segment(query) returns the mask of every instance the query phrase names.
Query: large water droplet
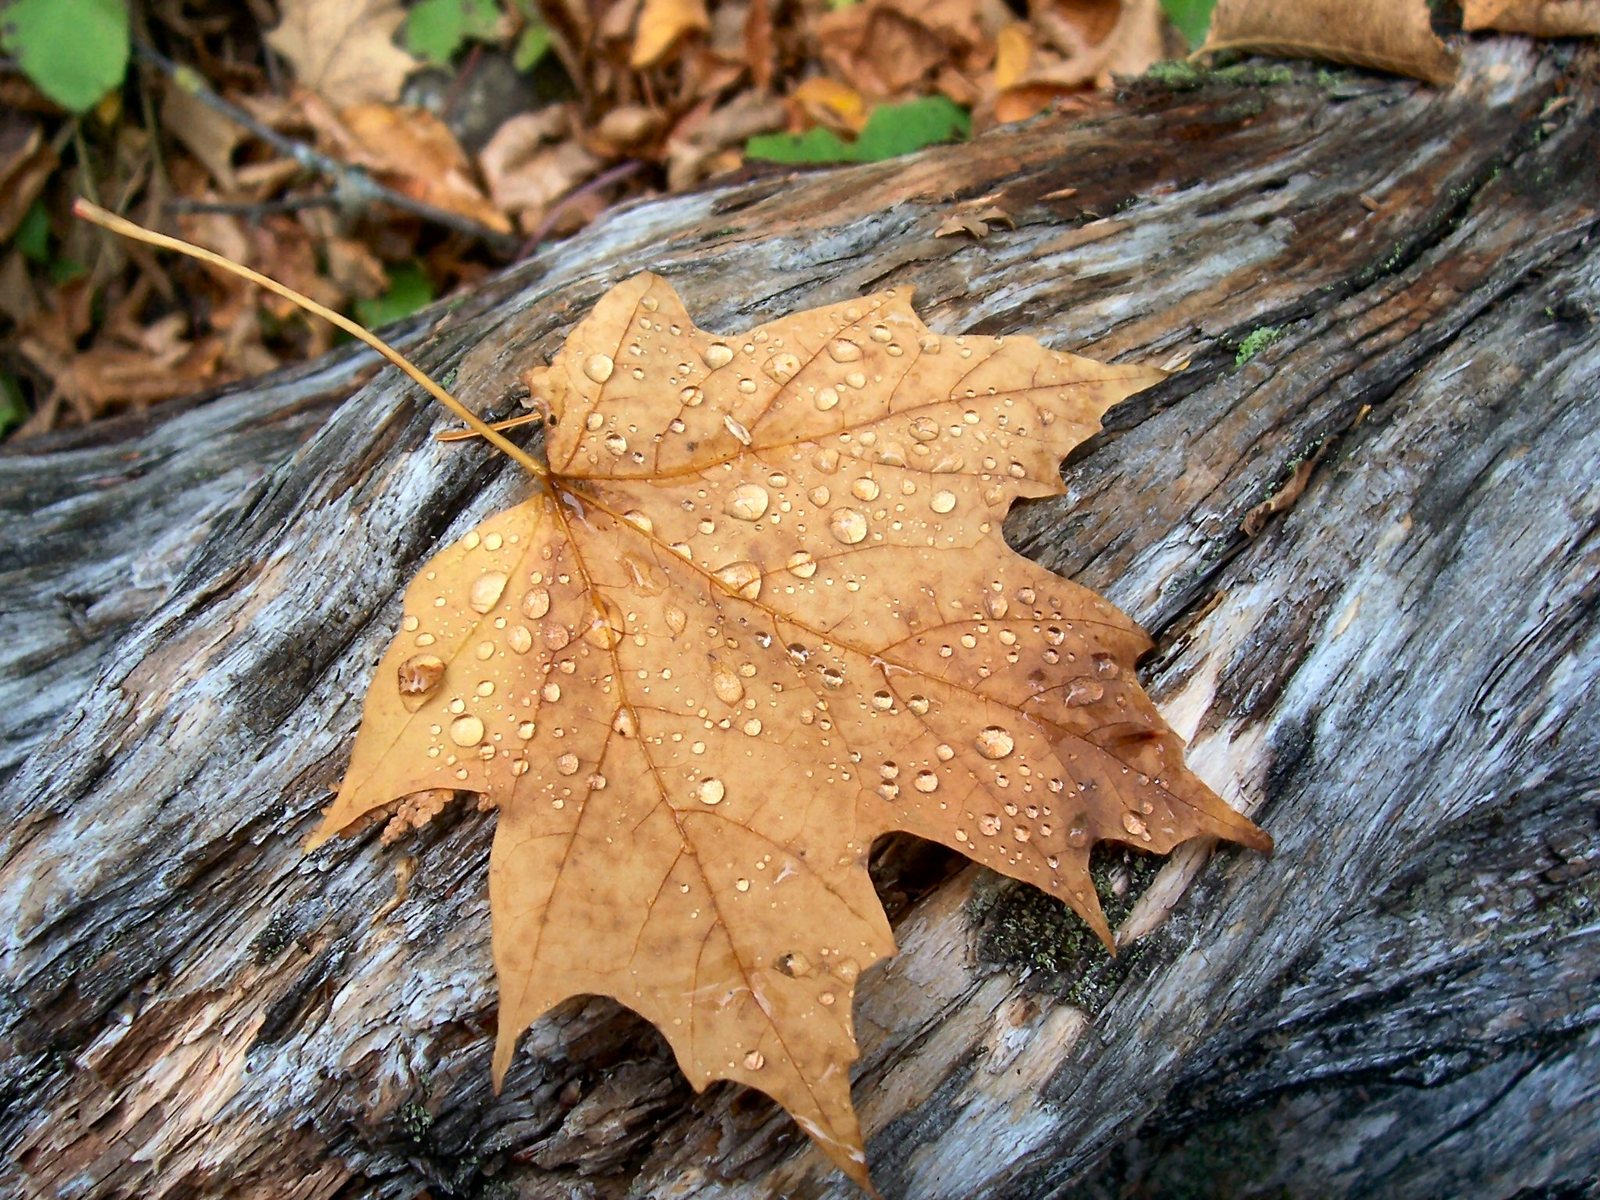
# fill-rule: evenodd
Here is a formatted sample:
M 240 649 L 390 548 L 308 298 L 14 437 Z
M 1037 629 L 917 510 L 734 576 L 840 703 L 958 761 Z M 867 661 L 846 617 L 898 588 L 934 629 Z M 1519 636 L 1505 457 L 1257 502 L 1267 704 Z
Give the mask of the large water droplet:
M 590 356 L 585 360 L 583 368 L 584 373 L 588 378 L 597 383 L 604 383 L 612 376 L 614 369 L 614 362 L 608 355 L 596 353 Z
M 760 519 L 766 512 L 770 502 L 769 494 L 765 489 L 754 483 L 746 482 L 735 487 L 729 496 L 724 509 L 731 516 L 741 520 L 752 521 Z
M 476 579 L 469 587 L 468 598 L 469 606 L 478 613 L 485 614 L 492 610 L 500 598 L 508 582 L 508 575 L 500 572 L 488 572 Z
M 646 534 L 653 533 L 653 522 L 647 514 L 638 510 L 628 510 L 622 514 L 622 519 L 635 528 Z
M 735 705 L 744 698 L 744 686 L 737 675 L 724 667 L 720 667 L 713 671 L 712 678 L 713 691 L 720 700 L 729 705 Z
M 558 773 L 564 776 L 570 776 L 576 774 L 580 765 L 580 760 L 576 754 L 570 752 L 560 755 L 556 760 L 555 765 Z
M 845 545 L 855 545 L 865 540 L 868 532 L 868 520 L 860 511 L 848 508 L 839 508 L 834 511 L 830 519 L 830 530 L 836 539 Z
M 419 654 L 406 659 L 398 668 L 398 689 L 402 695 L 417 696 L 423 695 L 433 690 L 441 680 L 445 670 L 445 663 L 436 656 L 429 654 Z
M 984 757 L 991 760 L 1003 759 L 1011 754 L 1015 747 L 1014 737 L 1008 730 L 999 726 L 990 726 L 980 731 L 975 740 L 976 749 Z
M 839 405 L 840 397 L 838 392 L 833 386 L 824 386 L 818 389 L 814 401 L 816 408 L 821 411 L 828 411 Z
M 531 648 L 533 639 L 530 631 L 525 625 L 519 624 L 510 628 L 506 635 L 506 641 L 509 648 L 517 654 L 527 653 Z
M 762 1069 L 765 1064 L 765 1059 L 761 1052 L 757 1050 L 752 1050 L 745 1055 L 743 1061 L 745 1068 L 753 1071 Z
M 754 600 L 759 596 L 762 584 L 761 570 L 751 561 L 738 561 L 724 565 L 713 572 L 714 578 L 730 593 L 748 600 Z
M 851 492 L 857 498 L 864 501 L 872 501 L 877 499 L 881 492 L 881 488 L 877 481 L 869 477 L 860 477 L 851 484 Z
M 913 785 L 917 791 L 926 794 L 936 791 L 939 786 L 939 777 L 934 771 L 925 769 L 918 772 L 914 780 Z
M 477 716 L 465 715 L 453 721 L 449 729 L 449 736 L 456 745 L 463 747 L 472 747 L 481 743 L 486 732 L 483 723 Z
M 687 622 L 687 614 L 679 608 L 670 605 L 664 611 L 664 620 L 670 636 L 674 639 L 685 630 Z
M 1066 688 L 1063 699 L 1065 704 L 1073 707 L 1086 705 L 1099 701 L 1104 696 L 1104 686 L 1095 681 L 1086 679 L 1076 679 Z
M 815 575 L 817 569 L 817 565 L 813 557 L 807 552 L 802 550 L 796 552 L 790 556 L 785 565 L 787 570 L 792 574 L 801 579 L 808 579 Z
M 722 368 L 730 363 L 734 356 L 733 350 L 726 344 L 719 342 L 710 344 L 704 351 L 702 355 L 704 360 L 713 370 Z
M 1139 817 L 1130 812 L 1124 812 L 1122 822 L 1127 832 L 1134 836 L 1148 839 L 1149 835 L 1146 825 Z
M 793 378 L 800 371 L 801 363 L 797 356 L 791 353 L 780 353 L 768 359 L 764 365 L 765 372 L 772 378 L 780 383 L 784 383 Z
M 803 952 L 793 951 L 780 956 L 774 963 L 775 969 L 781 973 L 792 978 L 806 976 L 812 969 L 812 965 L 809 959 Z
M 726 792 L 725 786 L 721 780 L 716 778 L 708 778 L 699 782 L 694 789 L 694 798 L 704 805 L 713 806 L 721 803 L 725 796 Z
M 827 351 L 830 357 L 837 362 L 844 363 L 857 361 L 862 358 L 862 349 L 857 343 L 845 338 L 835 338 L 828 344 Z
M 550 596 L 548 591 L 542 587 L 532 587 L 524 596 L 522 606 L 524 614 L 531 619 L 540 619 L 548 613 L 550 606 Z

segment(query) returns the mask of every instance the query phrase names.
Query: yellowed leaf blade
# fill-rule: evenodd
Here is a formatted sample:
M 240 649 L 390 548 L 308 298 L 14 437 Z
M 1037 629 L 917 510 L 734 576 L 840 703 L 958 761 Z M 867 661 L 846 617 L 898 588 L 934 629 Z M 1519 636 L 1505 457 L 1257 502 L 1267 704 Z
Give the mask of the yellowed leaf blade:
M 1600 0 L 1463 0 L 1463 27 L 1468 30 L 1495 30 L 1528 34 L 1541 37 L 1588 36 L 1600 35 Z
M 664 59 L 683 37 L 690 33 L 706 31 L 711 25 L 704 0 L 644 0 L 638 18 L 636 35 L 629 62 L 636 70 L 649 67 Z
M 611 290 L 530 385 L 549 415 L 549 483 L 436 556 L 407 591 L 401 632 L 377 670 L 348 774 L 315 842 L 406 794 L 437 787 L 483 792 L 500 807 L 489 882 L 502 1006 L 495 1076 L 506 1071 L 517 1036 L 539 1015 L 572 994 L 609 994 L 661 1028 L 694 1086 L 735 1078 L 775 1097 L 844 1171 L 869 1186 L 848 1080 L 855 980 L 894 946 L 864 866 L 873 838 L 891 829 L 916 832 L 1063 898 L 1109 939 L 1086 869 L 1091 844 L 1109 838 L 1160 851 L 1198 833 L 1271 844 L 1183 768 L 1181 750 L 1132 675 L 1147 638 L 1115 607 L 1011 552 L 999 524 L 1014 498 L 1060 493 L 1059 461 L 1118 399 L 1161 378 L 1154 369 L 1104 366 L 1021 339 L 938 337 L 919 322 L 902 291 L 798 314 L 734 337 L 698 331 L 666 282 L 647 274 Z
M 1308 57 L 1372 67 L 1441 84 L 1453 82 L 1457 69 L 1456 59 L 1432 31 L 1426 0 L 1218 0 L 1202 53 L 1234 49 L 1297 57 Z

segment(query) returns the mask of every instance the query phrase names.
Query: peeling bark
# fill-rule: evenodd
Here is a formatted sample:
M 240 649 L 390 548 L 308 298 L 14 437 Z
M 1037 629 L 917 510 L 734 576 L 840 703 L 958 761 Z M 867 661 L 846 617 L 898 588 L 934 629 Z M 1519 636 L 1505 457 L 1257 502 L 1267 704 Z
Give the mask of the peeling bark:
M 666 274 L 705 328 L 727 328 L 905 283 L 936 330 L 1035 333 L 1052 346 L 1188 368 L 1123 406 L 1066 469 L 1070 495 L 1012 513 L 1013 544 L 1124 606 L 1160 640 L 1148 679 L 1204 778 L 1275 834 L 1275 858 L 1189 845 L 1163 864 L 1108 850 L 1096 868 L 1127 948 L 1109 962 L 1054 905 L 918 843 L 889 841 L 874 864 L 903 952 L 861 981 L 856 1093 L 875 1175 L 887 1197 L 1384 1196 L 1586 1195 L 1600 1168 L 1600 739 L 1589 698 L 1600 683 L 1600 251 L 1596 50 L 1504 39 L 1473 42 L 1456 89 L 1316 71 L 1201 76 L 1183 90 L 1144 81 L 1088 116 L 1050 117 L 902 162 L 755 180 L 624 209 L 408 329 L 421 360 L 481 413 L 507 415 L 514 381 L 611 285 L 643 268 Z M 446 420 L 396 374 L 351 353 L 198 404 L 2 454 L 0 773 L 5 778 L 0 900 L 13 916 L 0 956 L 0 1189 L 22 1196 L 522 1197 L 847 1196 L 847 1186 L 762 1097 L 724 1084 L 694 1096 L 655 1031 L 608 1001 L 570 1002 L 534 1027 L 498 1099 L 487 1084 L 495 1011 L 484 882 L 491 817 L 459 806 L 393 849 L 368 836 L 303 857 L 298 847 L 343 766 L 366 680 L 418 562 L 516 494 L 523 481 L 480 448 L 431 443 Z M 1001 207 L 1016 223 L 977 242 L 934 232 L 967 206 Z M 1294 480 L 1293 504 L 1261 507 Z

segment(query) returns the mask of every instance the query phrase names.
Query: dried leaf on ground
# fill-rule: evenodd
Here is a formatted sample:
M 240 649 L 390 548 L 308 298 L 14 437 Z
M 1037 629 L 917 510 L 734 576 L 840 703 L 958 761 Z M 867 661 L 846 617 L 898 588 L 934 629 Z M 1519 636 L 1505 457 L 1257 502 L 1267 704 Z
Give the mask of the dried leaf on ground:
M 572 123 L 571 114 L 560 108 L 553 107 L 511 118 L 497 132 L 479 155 L 479 163 L 494 204 L 517 220 L 524 233 L 531 232 L 543 220 L 552 205 L 600 169 L 602 163 L 577 140 L 568 136 Z
M 172 132 L 201 163 L 218 186 L 227 189 L 235 188 L 237 180 L 233 167 L 233 155 L 245 138 L 243 127 L 181 86 L 168 86 L 162 98 L 161 120 L 166 129 Z
M 511 224 L 502 211 L 486 197 L 473 178 L 471 164 L 449 127 L 439 118 L 425 109 L 378 104 L 360 104 L 341 110 L 338 118 L 355 142 L 348 160 L 368 168 L 398 192 L 442 210 L 463 216 L 498 233 L 510 232 Z
M 711 22 L 704 0 L 643 0 L 640 11 L 629 64 L 637 70 L 653 66 L 665 58 L 686 35 L 709 30 Z
M 45 138 L 43 129 L 38 122 L 16 113 L 0 113 L 0 242 L 9 242 L 58 164 L 57 155 Z
M 1425 0 L 1218 0 L 1203 52 L 1237 49 L 1299 57 L 1309 57 L 1373 67 L 1442 85 L 1455 80 L 1457 61 L 1432 30 L 1429 9 Z
M 396 99 L 407 75 L 421 64 L 391 40 L 406 15 L 397 0 L 281 0 L 281 23 L 267 35 L 268 44 L 288 61 L 299 82 L 338 108 L 369 102 L 387 102 Z
M 694 1086 L 734 1079 L 774 1096 L 844 1172 L 870 1187 L 849 1085 L 855 982 L 895 945 L 865 868 L 873 839 L 895 829 L 932 839 L 1060 898 L 1110 940 L 1087 869 L 1091 845 L 1107 839 L 1161 852 L 1200 834 L 1267 848 L 1270 840 L 1184 768 L 1181 744 L 1138 685 L 1133 668 L 1149 639 L 1110 603 L 1011 552 L 1000 525 L 1015 499 L 1062 494 L 1059 460 L 1098 428 L 1104 409 L 1161 377 L 1153 368 L 1106 366 L 1019 338 L 939 337 L 923 326 L 902 290 L 793 315 L 726 338 L 698 330 L 666 281 L 645 274 L 608 292 L 548 367 L 527 373 L 533 403 L 547 413 L 548 478 L 530 480 L 528 498 L 436 555 L 407 590 L 400 632 L 377 668 L 347 774 L 312 846 L 406 797 L 435 788 L 480 792 L 499 809 L 489 880 L 501 1003 L 493 1072 L 503 1078 L 519 1035 L 542 1013 L 574 994 L 610 995 L 658 1025 Z
M 1463 0 L 1463 27 L 1469 30 L 1495 30 L 1524 33 L 1542 37 L 1586 36 L 1600 35 L 1600 0 Z

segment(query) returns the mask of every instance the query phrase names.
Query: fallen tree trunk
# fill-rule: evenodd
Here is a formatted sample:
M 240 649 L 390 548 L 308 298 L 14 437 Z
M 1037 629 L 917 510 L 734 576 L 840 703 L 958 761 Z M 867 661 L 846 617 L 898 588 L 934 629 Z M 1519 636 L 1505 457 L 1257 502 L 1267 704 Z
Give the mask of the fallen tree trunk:
M 1188 367 L 1110 414 L 1107 431 L 1067 465 L 1068 497 L 1013 512 L 1007 534 L 1026 554 L 1110 596 L 1160 640 L 1148 678 L 1202 776 L 1276 836 L 1275 858 L 1189 845 L 1164 864 L 1112 849 L 1097 858 L 1098 882 L 1127 949 L 1113 963 L 1055 903 L 914 842 L 887 843 L 875 867 L 903 952 L 861 981 L 856 1089 L 875 1177 L 888 1197 L 1585 1195 L 1600 1162 L 1600 870 L 1597 572 L 1600 562 L 1600 252 L 1596 52 L 1503 39 L 1477 43 L 1454 90 L 1310 69 L 1250 69 L 1148 80 L 1086 115 L 1050 117 L 904 162 L 752 181 L 625 209 L 409 330 L 422 362 L 482 413 L 506 415 L 514 383 L 610 285 L 647 267 L 667 275 L 703 326 L 723 330 L 891 285 L 915 284 L 920 312 L 939 331 L 1036 332 L 1051 346 Z M 176 412 L 0 455 L 6 660 L 0 667 L 0 762 L 9 812 L 0 865 L 8 929 L 0 1010 L 0 1183 L 21 1196 L 847 1196 L 850 1189 L 768 1101 L 726 1084 L 694 1096 L 653 1030 L 609 1001 L 571 1002 L 535 1025 L 498 1099 L 487 1082 L 495 1010 L 484 881 L 492 816 L 453 810 L 404 846 L 360 838 L 304 857 L 298 848 L 343 766 L 366 681 L 418 561 L 518 492 L 522 478 L 494 455 L 428 440 L 447 421 L 397 375 L 350 354 Z M 997 205 L 1016 222 L 981 239 L 934 236 L 948 217 Z

